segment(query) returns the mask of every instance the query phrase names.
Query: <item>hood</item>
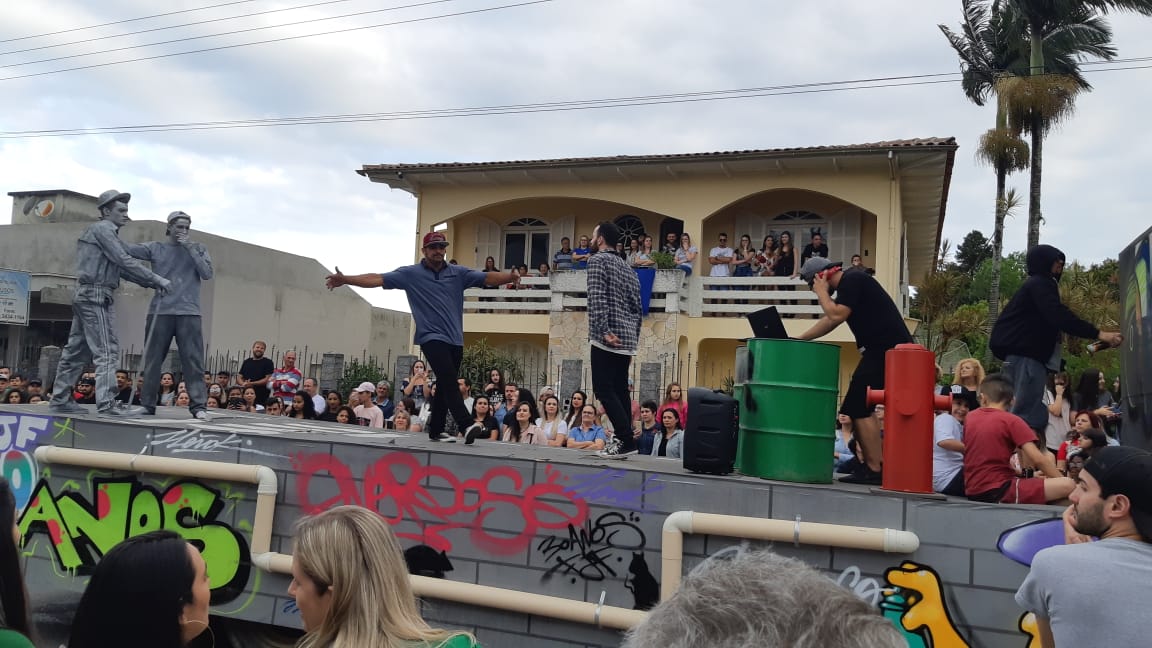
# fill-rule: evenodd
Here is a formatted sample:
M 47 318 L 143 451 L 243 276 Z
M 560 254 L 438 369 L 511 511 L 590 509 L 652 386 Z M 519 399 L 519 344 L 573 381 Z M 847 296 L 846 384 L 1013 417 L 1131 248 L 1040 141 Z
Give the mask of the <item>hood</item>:
M 1060 250 L 1052 246 L 1042 244 L 1036 246 L 1029 250 L 1026 256 L 1026 263 L 1027 273 L 1029 276 L 1038 275 L 1049 275 L 1058 280 L 1060 279 L 1060 274 L 1053 275 L 1051 272 L 1052 265 L 1058 260 L 1062 261 L 1066 260 L 1065 254 Z

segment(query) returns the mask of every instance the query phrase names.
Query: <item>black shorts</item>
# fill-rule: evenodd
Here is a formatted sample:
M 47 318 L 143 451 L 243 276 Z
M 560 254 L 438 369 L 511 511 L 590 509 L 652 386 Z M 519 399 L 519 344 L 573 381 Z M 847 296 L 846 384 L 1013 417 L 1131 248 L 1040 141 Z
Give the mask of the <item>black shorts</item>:
M 858 365 L 851 378 L 849 386 L 841 405 L 839 412 L 853 419 L 860 419 L 867 418 L 873 414 L 876 406 L 867 404 L 866 397 L 868 388 L 883 389 L 885 380 L 885 349 L 875 351 L 865 350 Z

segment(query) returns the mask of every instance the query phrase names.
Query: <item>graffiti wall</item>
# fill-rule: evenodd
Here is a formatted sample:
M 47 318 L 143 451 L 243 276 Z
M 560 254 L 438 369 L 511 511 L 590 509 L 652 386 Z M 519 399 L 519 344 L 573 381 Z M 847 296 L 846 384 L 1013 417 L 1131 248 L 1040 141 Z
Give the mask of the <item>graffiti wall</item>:
M 914 530 L 921 538 L 921 550 L 908 556 L 777 543 L 774 550 L 809 562 L 872 603 L 903 632 L 910 646 L 982 646 L 1024 648 L 1031 640 L 1028 623 L 1011 598 L 1037 548 L 1050 540 L 1042 525 L 1019 526 L 1055 517 L 1055 509 L 922 501 L 833 488 L 782 484 L 738 477 L 709 477 L 685 473 L 674 463 L 648 457 L 609 462 L 573 452 L 492 444 L 429 448 L 422 440 L 329 434 L 292 425 L 270 425 L 264 417 L 189 427 L 177 422 L 129 426 L 85 419 L 61 420 L 1 413 L 4 473 L 25 492 L 20 519 L 30 587 L 44 612 L 77 599 L 92 568 L 113 545 L 127 537 L 155 529 L 172 529 L 200 549 L 209 568 L 214 616 L 299 628 L 299 612 L 287 594 L 288 578 L 256 569 L 248 560 L 256 492 L 252 485 L 161 475 L 117 473 L 54 465 L 36 466 L 32 452 L 37 445 L 51 444 L 99 450 L 269 466 L 279 475 L 272 550 L 290 553 L 292 528 L 299 517 L 346 503 L 376 509 L 399 535 L 411 573 L 642 610 L 658 602 L 662 523 L 668 514 L 680 510 Z M 606 629 L 436 601 L 425 601 L 423 611 L 432 622 L 473 629 L 488 646 L 617 646 L 620 634 Z M 684 569 L 740 539 L 686 535 Z

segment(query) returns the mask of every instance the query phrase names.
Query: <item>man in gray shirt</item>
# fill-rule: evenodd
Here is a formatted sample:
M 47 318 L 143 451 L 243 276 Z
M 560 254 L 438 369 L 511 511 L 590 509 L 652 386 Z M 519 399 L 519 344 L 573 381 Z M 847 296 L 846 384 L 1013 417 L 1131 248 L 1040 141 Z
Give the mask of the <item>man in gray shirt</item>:
M 99 196 L 97 205 L 101 220 L 87 227 L 77 242 L 77 282 L 72 305 L 74 315 L 67 344 L 61 353 L 49 408 L 56 414 L 85 414 L 88 410 L 73 401 L 72 388 L 90 359 L 96 366 L 96 388 L 95 397 L 98 414 L 122 417 L 140 416 L 144 409 L 116 402 L 116 371 L 118 359 L 118 343 L 115 330 L 114 294 L 122 276 L 144 287 L 155 287 L 158 293 L 166 293 L 171 285 L 168 280 L 149 270 L 129 255 L 118 235 L 119 229 L 129 221 L 127 205 L 131 195 L 110 189 Z
M 156 294 L 150 305 L 146 328 L 149 332 L 144 351 L 144 382 L 140 401 L 148 414 L 155 414 L 162 364 L 174 338 L 179 350 L 183 375 L 198 377 L 204 372 L 204 347 L 200 306 L 200 289 L 202 281 L 211 279 L 213 275 L 212 263 L 205 246 L 189 240 L 190 216 L 179 210 L 168 215 L 167 240 L 125 245 L 130 256 L 151 262 L 153 270 L 171 281 L 173 287 L 165 294 Z M 192 414 L 197 419 L 208 420 L 209 416 L 206 410 L 207 385 L 199 379 L 186 380 Z
M 1138 606 L 1147 599 L 1152 572 L 1152 452 L 1126 446 L 1107 446 L 1095 451 L 1082 470 L 1070 498 L 1073 503 L 1064 513 L 1066 544 L 1041 550 L 1033 559 L 1030 572 L 1014 598 L 1020 606 L 1035 614 L 1040 645 L 1044 648 L 1071 646 L 1148 646 L 1147 620 L 1132 605 Z

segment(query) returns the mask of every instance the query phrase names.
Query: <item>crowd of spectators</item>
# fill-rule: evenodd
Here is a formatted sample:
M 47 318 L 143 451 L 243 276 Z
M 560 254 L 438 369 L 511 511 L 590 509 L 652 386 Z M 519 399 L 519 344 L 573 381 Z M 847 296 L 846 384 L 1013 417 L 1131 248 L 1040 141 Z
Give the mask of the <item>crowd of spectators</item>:
M 408 376 L 400 383 L 398 400 L 393 400 L 392 384 L 386 380 L 360 383 L 346 396 L 335 390 L 319 391 L 316 379 L 304 376 L 295 366 L 295 352 L 284 354 L 284 367 L 268 369 L 273 364 L 257 362 L 260 357 L 248 358 L 240 372 L 204 372 L 208 408 L 361 426 L 385 430 L 418 433 L 424 431 L 430 417 L 430 402 L 438 386 L 421 359 L 414 362 Z M 576 390 L 563 399 L 548 385 L 537 393 L 505 379 L 501 370 L 493 368 L 483 389 L 474 389 L 469 379 L 460 378 L 457 385 L 474 420 L 463 426 L 448 417 L 448 432 L 462 438 L 472 422 L 481 423 L 482 432 L 465 441 L 520 443 L 612 453 L 617 435 L 604 411 L 581 390 Z M 632 434 L 644 454 L 679 459 L 687 413 L 686 393 L 679 383 L 668 384 L 662 401 L 632 402 Z M 27 380 L 19 374 L 0 373 L 4 403 L 46 402 L 39 380 Z M 158 408 L 189 408 L 189 397 L 186 383 L 167 371 L 161 376 Z M 139 381 L 134 391 L 128 370 L 117 371 L 118 401 L 140 404 Z M 84 373 L 75 387 L 74 399 L 79 403 L 94 403 L 94 374 Z M 264 342 L 257 342 L 252 349 L 263 355 Z M 262 398 L 261 389 L 270 394 Z
M 942 387 L 940 393 L 952 396 L 951 410 L 937 413 L 934 424 L 933 487 L 936 492 L 982 501 L 997 502 L 1044 503 L 1064 500 L 1086 460 L 1103 447 L 1119 444 L 1118 435 L 1120 431 L 1119 378 L 1109 385 L 1099 369 L 1087 369 L 1080 375 L 1075 392 L 1069 389 L 1072 381 L 1065 371 L 1049 375 L 1043 401 L 1049 416 L 1048 426 L 1041 439 L 1017 417 L 1004 411 L 1014 396 L 1011 384 L 998 374 L 986 375 L 981 362 L 971 357 L 956 363 L 953 384 Z M 850 423 L 838 422 L 835 456 L 836 472 L 847 472 L 857 459 Z

